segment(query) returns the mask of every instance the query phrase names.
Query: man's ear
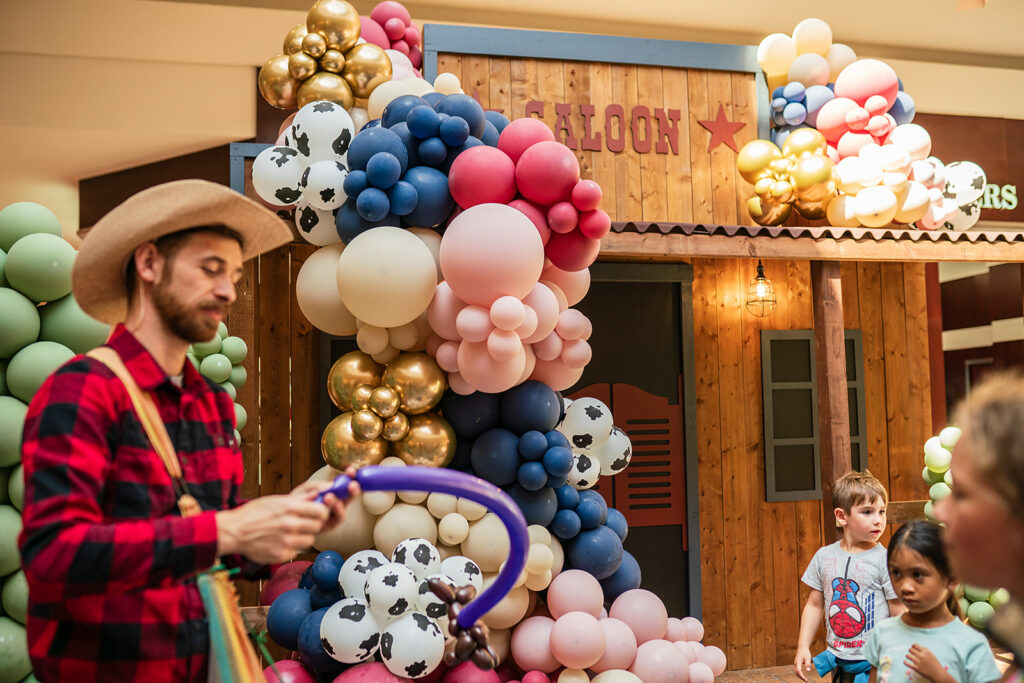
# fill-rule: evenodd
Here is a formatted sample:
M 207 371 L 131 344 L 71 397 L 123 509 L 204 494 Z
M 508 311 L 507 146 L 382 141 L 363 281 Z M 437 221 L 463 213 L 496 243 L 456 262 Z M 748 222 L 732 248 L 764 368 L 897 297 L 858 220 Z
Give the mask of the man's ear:
M 139 280 L 152 284 L 159 278 L 163 264 L 163 260 L 153 243 L 147 242 L 137 247 L 133 253 L 133 260 Z
M 846 526 L 848 522 L 847 513 L 841 507 L 837 507 L 834 509 L 834 513 L 836 521 L 836 526 L 841 528 Z

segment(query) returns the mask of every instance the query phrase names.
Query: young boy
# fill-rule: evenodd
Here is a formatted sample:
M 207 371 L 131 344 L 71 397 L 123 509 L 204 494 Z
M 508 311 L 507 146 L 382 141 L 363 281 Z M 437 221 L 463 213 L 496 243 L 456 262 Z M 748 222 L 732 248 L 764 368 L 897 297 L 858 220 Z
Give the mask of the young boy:
M 862 653 L 869 631 L 880 621 L 903 610 L 892 587 L 887 567 L 886 549 L 877 542 L 886 525 L 887 492 L 881 482 L 866 470 L 849 472 L 835 483 L 832 493 L 832 503 L 837 526 L 843 529 L 842 539 L 817 551 L 801 580 L 812 589 L 802 613 L 795 664 L 796 675 L 804 681 L 812 663 L 820 676 L 835 669 L 855 676 L 854 683 L 868 683 L 870 666 Z M 809 647 L 825 614 L 826 650 L 812 659 Z

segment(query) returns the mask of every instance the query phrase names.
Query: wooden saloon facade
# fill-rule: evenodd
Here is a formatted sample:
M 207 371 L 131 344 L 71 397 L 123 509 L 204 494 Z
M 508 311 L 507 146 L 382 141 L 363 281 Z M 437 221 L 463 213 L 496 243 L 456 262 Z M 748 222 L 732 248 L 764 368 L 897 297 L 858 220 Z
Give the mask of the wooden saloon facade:
M 512 118 L 531 116 L 544 120 L 579 157 L 583 176 L 599 182 L 615 230 L 605 239 L 589 296 L 578 306 L 594 320 L 595 360 L 574 391 L 604 399 L 633 440 L 636 456 L 627 472 L 601 485 L 601 491 L 631 522 L 627 545 L 645 571 L 644 586 L 664 595 L 672 616 L 699 615 L 707 628 L 705 642 L 723 647 L 731 669 L 772 666 L 793 661 L 800 611 L 808 592 L 798 579 L 817 548 L 833 539 L 827 487 L 832 475 L 854 459 L 880 477 L 895 502 L 927 497 L 921 477 L 923 443 L 944 420 L 944 409 L 933 417 L 932 378 L 935 363 L 926 270 L 935 261 L 1024 261 L 1015 235 L 754 227 L 744 208 L 751 189 L 735 172 L 736 148 L 767 133 L 767 94 L 751 47 L 429 25 L 425 30 L 425 76 L 454 72 L 469 95 Z M 249 342 L 249 381 L 238 394 L 250 417 L 243 435 L 247 496 L 286 492 L 322 465 L 318 445 L 328 406 L 322 385 L 338 344 L 313 329 L 298 310 L 293 289 L 298 268 L 316 248 L 298 240 L 249 264 L 228 327 Z M 763 336 L 806 341 L 809 367 L 805 381 L 766 385 Z M 800 388 L 814 425 L 807 439 L 788 442 L 763 419 L 787 391 Z M 137 169 L 82 183 L 107 209 L 121 197 L 103 196 L 104 186 L 123 196 L 152 182 L 197 174 L 194 163 L 168 167 L 144 179 Z M 253 193 L 247 173 L 255 145 L 231 145 L 231 163 L 206 163 L 207 176 Z M 755 317 L 743 304 L 760 257 L 779 302 L 769 317 Z M 767 459 L 766 439 L 769 430 L 774 450 L 779 443 L 811 444 L 813 458 Z M 778 495 L 780 478 L 797 465 L 807 469 L 794 479 L 811 482 L 800 495 Z

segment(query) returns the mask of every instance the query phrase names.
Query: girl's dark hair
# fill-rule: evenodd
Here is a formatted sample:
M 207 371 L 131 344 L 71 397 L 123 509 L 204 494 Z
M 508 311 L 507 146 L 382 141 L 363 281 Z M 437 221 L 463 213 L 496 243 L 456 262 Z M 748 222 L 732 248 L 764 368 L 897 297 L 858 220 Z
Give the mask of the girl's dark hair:
M 892 536 L 887 553 L 887 561 L 890 561 L 896 549 L 904 547 L 914 551 L 930 562 L 943 577 L 948 580 L 953 580 L 955 576 L 944 552 L 941 537 L 942 530 L 939 525 L 929 521 L 920 520 L 908 522 L 899 528 Z M 946 603 L 948 608 L 953 615 L 960 619 L 964 618 L 960 608 L 959 601 L 954 591 L 949 591 Z

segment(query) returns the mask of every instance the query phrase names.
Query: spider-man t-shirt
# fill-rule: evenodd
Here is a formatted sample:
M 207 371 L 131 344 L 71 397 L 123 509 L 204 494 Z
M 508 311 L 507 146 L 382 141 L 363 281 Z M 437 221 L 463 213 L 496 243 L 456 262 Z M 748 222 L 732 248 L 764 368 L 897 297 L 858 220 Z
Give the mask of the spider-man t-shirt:
M 801 580 L 813 589 L 822 591 L 824 599 L 827 649 L 837 657 L 849 660 L 864 660 L 862 652 L 868 634 L 877 622 L 889 617 L 888 600 L 896 598 L 888 573 L 886 549 L 879 544 L 870 550 L 852 554 L 841 549 L 840 543 L 836 542 L 817 551 Z

